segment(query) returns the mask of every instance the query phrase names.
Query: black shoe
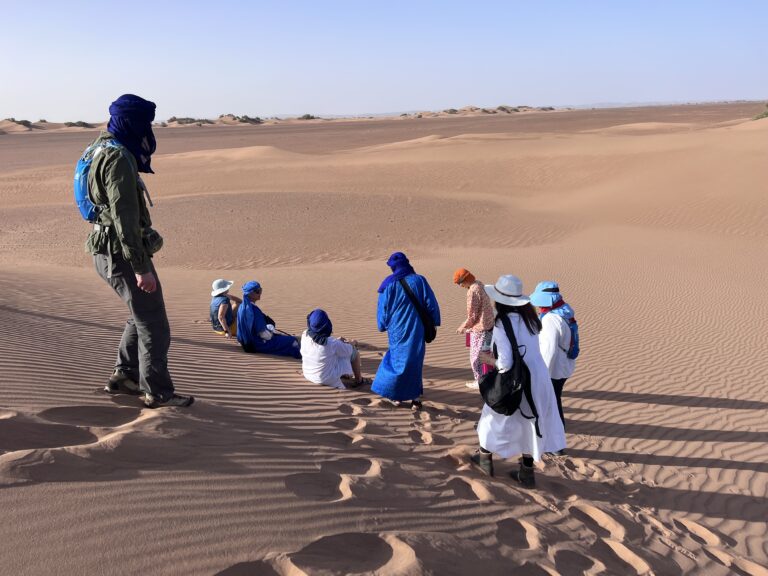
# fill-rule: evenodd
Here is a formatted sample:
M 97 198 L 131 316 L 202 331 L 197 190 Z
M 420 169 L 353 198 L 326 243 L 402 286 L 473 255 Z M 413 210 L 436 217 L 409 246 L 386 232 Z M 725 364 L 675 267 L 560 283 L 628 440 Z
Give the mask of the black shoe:
M 478 450 L 470 456 L 471 462 L 481 470 L 485 474 L 492 477 L 494 476 L 494 472 L 492 454 Z
M 510 471 L 510 477 L 521 484 L 524 488 L 535 488 L 535 477 L 534 468 L 531 466 L 525 466 L 521 459 L 519 469 L 515 471 Z
M 412 410 L 417 411 L 422 409 L 423 407 L 423 402 L 420 400 L 415 399 L 411 401 L 411 406 Z
M 140 395 L 141 393 L 138 383 L 119 370 L 115 370 L 104 388 L 104 392 L 111 394 L 119 394 Z
M 145 392 L 143 399 L 144 404 L 149 408 L 174 407 L 188 407 L 192 405 L 194 401 L 194 396 L 185 396 L 174 394 L 165 399 L 153 395 Z

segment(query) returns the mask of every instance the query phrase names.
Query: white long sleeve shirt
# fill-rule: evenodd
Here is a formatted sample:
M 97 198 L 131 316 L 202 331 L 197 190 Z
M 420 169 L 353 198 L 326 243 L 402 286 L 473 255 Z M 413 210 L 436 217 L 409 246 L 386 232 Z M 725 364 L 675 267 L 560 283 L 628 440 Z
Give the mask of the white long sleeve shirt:
M 571 331 L 566 320 L 557 314 L 549 313 L 542 318 L 542 330 L 539 335 L 539 341 L 541 354 L 549 370 L 551 379 L 562 379 L 571 377 L 575 368 L 575 359 L 568 358 L 567 354 L 571 341 Z

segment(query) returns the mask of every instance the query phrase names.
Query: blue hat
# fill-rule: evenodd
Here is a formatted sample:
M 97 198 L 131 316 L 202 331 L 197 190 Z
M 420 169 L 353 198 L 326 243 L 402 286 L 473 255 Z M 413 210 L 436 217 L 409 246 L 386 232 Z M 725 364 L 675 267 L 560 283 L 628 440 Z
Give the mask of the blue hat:
M 543 281 L 538 284 L 533 292 L 530 296 L 531 303 L 536 306 L 542 308 L 550 308 L 557 302 L 562 299 L 560 292 L 559 285 L 553 281 Z
M 247 295 L 253 292 L 261 292 L 261 286 L 259 282 L 255 281 L 250 281 L 243 285 L 242 290 L 244 295 Z

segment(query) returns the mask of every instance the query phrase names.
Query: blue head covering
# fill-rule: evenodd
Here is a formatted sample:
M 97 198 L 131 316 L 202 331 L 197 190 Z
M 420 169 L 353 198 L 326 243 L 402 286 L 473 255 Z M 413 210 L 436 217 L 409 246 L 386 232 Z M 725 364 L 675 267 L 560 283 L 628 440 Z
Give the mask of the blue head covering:
M 332 324 L 326 312 L 321 309 L 314 309 L 307 317 L 307 334 L 312 340 L 321 345 L 325 345 L 329 336 L 331 335 L 333 328 Z
M 544 281 L 539 283 L 538 283 L 534 291 L 530 296 L 530 300 L 532 304 L 539 307 L 550 308 L 557 302 L 562 299 L 560 292 L 559 285 L 553 281 Z
M 398 281 L 402 278 L 415 273 L 415 271 L 409 262 L 408 258 L 401 252 L 395 252 L 388 259 L 387 264 L 391 269 L 393 273 L 384 279 L 377 292 L 382 293 L 391 284 Z
M 250 281 L 242 286 L 243 295 L 246 296 L 253 292 L 261 292 L 261 286 L 259 282 L 255 281 Z
M 132 94 L 124 94 L 114 101 L 109 108 L 110 118 L 107 129 L 120 143 L 132 153 L 136 160 L 139 172 L 154 173 L 150 167 L 151 155 L 156 151 L 156 141 L 152 129 L 152 122 L 155 116 L 156 104 Z
M 237 339 L 242 344 L 253 345 L 256 341 L 258 331 L 262 329 L 259 324 L 259 320 L 263 315 L 255 304 L 247 297 L 250 293 L 260 291 L 261 287 L 259 283 L 255 281 L 250 281 L 242 286 L 243 297 L 243 301 L 238 310 L 238 322 Z

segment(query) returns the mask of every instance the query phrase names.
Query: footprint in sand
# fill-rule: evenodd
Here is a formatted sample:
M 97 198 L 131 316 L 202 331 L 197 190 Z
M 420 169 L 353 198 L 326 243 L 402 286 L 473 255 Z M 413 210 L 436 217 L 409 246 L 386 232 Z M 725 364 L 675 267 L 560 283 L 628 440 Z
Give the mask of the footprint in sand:
M 610 515 L 596 507 L 585 503 L 573 504 L 569 509 L 570 513 L 585 524 L 600 537 L 609 537 L 620 542 L 626 538 L 626 531 L 623 525 Z
M 448 438 L 438 434 L 435 434 L 427 430 L 414 429 L 409 432 L 409 436 L 412 441 L 417 444 L 428 445 L 447 446 L 453 444 L 453 441 Z
M 768 568 L 747 559 L 734 557 L 722 550 L 705 547 L 703 550 L 708 556 L 720 564 L 730 569 L 733 573 L 745 576 L 768 576 Z
M 316 501 L 327 501 L 329 502 L 341 500 L 343 496 L 341 488 L 342 477 L 337 474 L 329 472 L 313 472 L 311 473 L 299 473 L 290 475 L 285 477 L 284 481 L 286 488 L 292 492 L 301 499 Z
M 50 422 L 78 426 L 101 427 L 114 427 L 122 425 L 137 419 L 141 412 L 139 408 L 133 407 L 105 406 L 72 406 L 52 408 L 39 413 L 38 416 Z
M 680 530 L 684 531 L 694 540 L 701 544 L 711 546 L 720 546 L 724 543 L 730 546 L 735 546 L 736 542 L 732 539 L 727 537 L 718 535 L 712 530 L 694 521 L 685 518 L 673 519 L 674 525 Z
M 554 554 L 554 562 L 558 572 L 563 576 L 578 576 L 605 573 L 605 567 L 603 563 L 593 558 L 572 550 L 566 549 L 559 549 Z
M 599 557 L 603 559 L 609 573 L 624 574 L 634 574 L 641 576 L 653 574 L 650 564 L 641 558 L 639 554 L 629 548 L 625 543 L 607 538 L 602 538 L 593 546 L 592 551 Z M 664 574 L 673 574 L 668 571 Z
M 364 458 L 341 458 L 343 459 L 328 461 L 321 463 L 321 471 L 339 474 L 364 475 L 369 474 L 375 466 L 377 462 Z
M 338 408 L 339 412 L 344 415 L 351 416 L 360 416 L 365 414 L 365 410 L 361 407 L 356 405 L 350 404 L 341 404 Z
M 271 564 L 263 561 L 254 561 L 252 562 L 242 562 L 229 567 L 215 574 L 214 576 L 280 576 L 280 575 Z
M 93 443 L 98 440 L 97 436 L 87 429 L 79 425 L 57 424 L 41 421 L 33 415 L 29 415 L 6 412 L 0 420 L 0 452 L 12 452 L 24 450 L 47 448 L 57 448 L 67 446 L 74 446 Z
M 377 534 L 357 533 L 345 533 L 324 537 L 311 543 L 299 551 L 287 555 L 290 562 L 296 568 L 307 574 L 321 574 L 336 575 L 374 573 L 388 563 L 393 558 L 393 548 Z M 344 553 L 340 554 L 341 549 Z
M 498 522 L 496 535 L 499 543 L 515 549 L 534 550 L 540 548 L 541 540 L 538 529 L 532 524 L 524 520 L 519 520 L 515 518 L 508 518 Z
M 488 502 L 494 499 L 491 493 L 482 482 L 475 480 L 470 480 L 463 478 L 455 477 L 445 485 L 452 490 L 455 498 L 463 500 Z
M 351 484 L 351 477 L 356 476 L 377 475 L 380 471 L 380 466 L 377 461 L 360 458 L 344 458 L 320 463 L 320 472 L 297 473 L 285 477 L 284 481 L 286 488 L 292 492 L 298 497 L 306 500 L 334 502 L 348 499 L 352 497 Z

